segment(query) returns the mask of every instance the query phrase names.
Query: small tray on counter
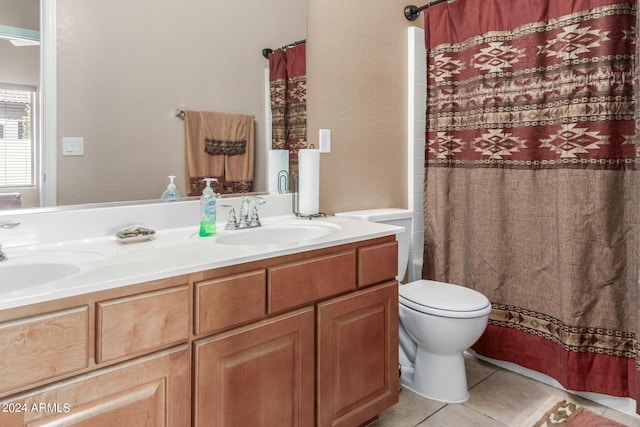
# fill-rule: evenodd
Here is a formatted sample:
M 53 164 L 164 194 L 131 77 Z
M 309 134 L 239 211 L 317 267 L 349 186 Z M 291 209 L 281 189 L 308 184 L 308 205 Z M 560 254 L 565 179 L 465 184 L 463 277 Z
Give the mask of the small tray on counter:
M 123 243 L 127 243 L 144 241 L 152 239 L 155 235 L 156 231 L 148 227 L 140 225 L 132 225 L 119 230 L 116 232 L 116 236 L 117 240 Z

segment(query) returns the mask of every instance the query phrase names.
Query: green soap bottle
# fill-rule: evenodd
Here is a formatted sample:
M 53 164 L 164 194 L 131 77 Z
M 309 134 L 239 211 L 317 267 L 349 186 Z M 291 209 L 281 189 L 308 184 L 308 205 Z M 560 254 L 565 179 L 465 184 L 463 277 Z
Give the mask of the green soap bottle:
M 214 178 L 204 178 L 206 186 L 200 199 L 200 225 L 199 236 L 205 237 L 215 235 L 216 233 L 216 216 L 217 212 L 216 203 L 216 196 L 211 187 L 211 181 L 218 181 Z

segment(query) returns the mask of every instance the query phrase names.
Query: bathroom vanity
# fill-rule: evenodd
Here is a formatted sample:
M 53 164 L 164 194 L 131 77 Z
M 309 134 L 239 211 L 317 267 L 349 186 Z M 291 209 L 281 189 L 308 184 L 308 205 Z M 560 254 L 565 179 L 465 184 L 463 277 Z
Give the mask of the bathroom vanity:
M 224 245 L 202 242 L 189 235 L 181 241 L 166 233 L 168 244 L 162 244 L 163 232 L 154 241 L 116 247 L 105 267 L 61 281 L 51 297 L 39 296 L 0 310 L 0 426 L 88 425 L 92 426 L 360 426 L 397 402 L 399 389 L 398 354 L 397 244 L 392 227 L 328 218 L 343 230 L 364 227 L 357 232 L 339 232 L 304 243 L 227 246 L 221 256 L 201 261 Z M 76 293 L 61 289 L 74 286 L 84 278 L 99 283 Z M 187 254 L 192 261 L 163 257 L 172 248 Z M 152 258 L 165 264 L 161 272 L 151 272 Z M 93 244 L 107 248 L 119 243 L 110 240 Z

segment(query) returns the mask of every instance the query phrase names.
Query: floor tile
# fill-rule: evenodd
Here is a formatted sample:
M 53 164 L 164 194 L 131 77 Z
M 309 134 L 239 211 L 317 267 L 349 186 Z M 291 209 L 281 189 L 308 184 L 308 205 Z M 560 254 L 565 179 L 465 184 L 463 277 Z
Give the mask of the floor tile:
M 412 427 L 416 426 L 422 421 L 446 405 L 445 403 L 439 402 L 425 398 L 405 389 L 400 392 L 399 403 L 381 414 L 378 420 L 371 424 L 370 427 Z
M 561 390 L 528 377 L 501 368 L 478 359 L 465 352 L 465 360 L 470 396 L 468 401 L 460 404 L 447 404 L 422 397 L 406 389 L 401 390 L 399 403 L 381 414 L 378 420 L 369 427 L 459 427 L 463 426 L 484 427 L 506 427 L 520 426 L 542 405 L 552 396 L 571 401 L 594 412 L 631 427 L 640 427 L 640 418 L 611 409 L 594 402 Z
M 493 374 L 470 389 L 470 399 L 464 404 L 475 410 L 507 425 L 519 425 L 524 421 L 541 405 L 552 395 L 555 389 L 549 386 L 512 372 L 501 369 Z
M 489 363 L 476 358 L 472 355 L 465 352 L 464 355 L 468 386 L 470 388 L 499 370 L 500 368 L 495 365 Z
M 463 426 L 484 427 L 505 427 L 505 424 L 502 423 L 478 412 L 462 404 L 449 404 L 444 407 L 432 415 L 417 426 L 422 427 L 459 427 Z

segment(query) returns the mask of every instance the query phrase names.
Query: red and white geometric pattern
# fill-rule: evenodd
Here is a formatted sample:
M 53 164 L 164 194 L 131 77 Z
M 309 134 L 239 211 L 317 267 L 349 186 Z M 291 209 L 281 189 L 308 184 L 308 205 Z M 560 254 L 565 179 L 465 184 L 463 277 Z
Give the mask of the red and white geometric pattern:
M 556 57 L 563 60 L 578 59 L 581 55 L 590 53 L 594 49 L 601 46 L 603 42 L 610 40 L 608 36 L 610 31 L 604 31 L 587 26 L 580 29 L 580 24 L 566 26 L 555 38 L 548 40 L 544 46 L 538 46 L 539 53 L 551 57 Z
M 473 144 L 475 151 L 480 153 L 490 159 L 502 159 L 506 156 L 510 156 L 514 153 L 526 148 L 526 141 L 522 140 L 518 137 L 514 137 L 512 133 L 505 132 L 503 129 L 488 129 L 489 133 L 482 134 L 481 138 L 476 138 Z
M 460 139 L 454 137 L 443 132 L 438 132 L 435 139 L 429 140 L 427 147 L 428 151 L 436 157 L 441 159 L 445 159 L 450 156 L 456 153 L 461 153 L 465 143 Z
M 439 54 L 434 57 L 434 64 L 430 65 L 429 69 L 431 74 L 432 72 L 436 82 L 443 81 L 451 78 L 455 75 L 460 73 L 464 66 L 462 61 L 453 59 L 451 56 L 446 56 L 443 54 Z
M 599 150 L 600 146 L 609 144 L 608 136 L 599 135 L 598 131 L 590 132 L 585 128 L 580 128 L 573 124 L 564 125 L 553 135 L 548 138 L 541 140 L 540 148 L 547 148 L 559 154 L 561 158 L 565 158 L 569 157 L 574 158 L 579 154 L 588 154 L 590 150 Z
M 635 68 L 636 12 L 633 3 L 614 3 L 585 10 L 544 22 L 534 22 L 511 30 L 491 32 L 456 43 L 449 42 L 427 48 L 427 165 L 441 167 L 556 168 L 579 168 L 634 169 L 640 167 L 640 149 L 637 138 L 629 138 L 635 131 L 636 108 L 634 93 Z
M 473 56 L 472 65 L 476 68 L 491 73 L 497 73 L 505 71 L 505 69 L 511 69 L 519 60 L 521 58 L 525 56 L 525 48 L 519 48 L 500 42 L 490 42 L 486 48 L 482 48 L 479 53 Z

